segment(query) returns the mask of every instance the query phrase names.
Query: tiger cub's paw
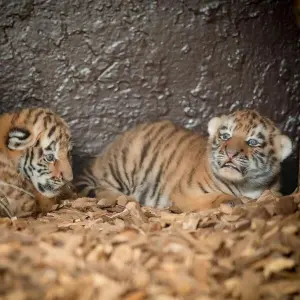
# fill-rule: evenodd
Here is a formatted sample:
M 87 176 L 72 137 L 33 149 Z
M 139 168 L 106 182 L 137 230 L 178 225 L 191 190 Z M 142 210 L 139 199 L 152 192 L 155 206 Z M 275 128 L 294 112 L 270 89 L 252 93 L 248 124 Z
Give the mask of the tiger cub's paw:
M 125 195 L 121 193 L 113 191 L 109 191 L 105 190 L 107 191 L 96 191 L 96 197 L 94 197 L 98 200 L 97 204 L 101 207 L 103 208 L 107 207 L 116 206 L 114 205 L 124 206 L 129 202 L 136 202 L 135 198 L 131 196 Z
M 219 196 L 218 197 L 212 204 L 212 208 L 216 208 L 220 207 L 221 204 L 228 206 L 232 208 L 238 205 L 244 204 L 243 203 L 241 199 L 234 196 L 232 195 L 224 194 Z

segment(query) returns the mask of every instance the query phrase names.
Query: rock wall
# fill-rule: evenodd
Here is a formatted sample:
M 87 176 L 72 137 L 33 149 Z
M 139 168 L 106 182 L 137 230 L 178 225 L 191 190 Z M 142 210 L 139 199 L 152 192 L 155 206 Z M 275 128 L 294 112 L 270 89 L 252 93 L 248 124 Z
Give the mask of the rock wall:
M 74 155 L 83 156 L 96 154 L 120 132 L 142 121 L 168 118 L 202 133 L 206 132 L 206 125 L 211 116 L 244 107 L 255 108 L 270 117 L 297 142 L 300 135 L 300 32 L 296 25 L 291 1 L 249 0 L 224 1 L 168 0 L 131 0 L 75 0 L 3 0 L 0 5 L 0 47 L 1 71 L 0 75 L 1 113 L 15 108 L 34 105 L 51 107 L 64 116 L 71 126 L 75 143 Z

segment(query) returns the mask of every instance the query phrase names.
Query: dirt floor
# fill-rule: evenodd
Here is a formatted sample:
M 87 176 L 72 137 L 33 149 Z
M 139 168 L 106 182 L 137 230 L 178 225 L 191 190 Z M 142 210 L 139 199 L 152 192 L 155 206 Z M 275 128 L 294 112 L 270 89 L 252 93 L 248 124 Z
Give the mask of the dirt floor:
M 115 299 L 133 300 L 152 299 L 160 300 L 177 299 L 240 299 L 245 300 L 268 299 L 300 299 L 300 194 L 278 199 L 266 191 L 256 203 L 234 208 L 223 206 L 219 209 L 200 213 L 179 214 L 147 208 L 140 208 L 137 203 L 120 200 L 117 206 L 105 208 L 94 199 L 81 198 L 71 202 L 67 201 L 46 215 L 38 218 L 12 220 L 0 218 L 0 299 L 65 299 L 102 299 L 106 300 Z

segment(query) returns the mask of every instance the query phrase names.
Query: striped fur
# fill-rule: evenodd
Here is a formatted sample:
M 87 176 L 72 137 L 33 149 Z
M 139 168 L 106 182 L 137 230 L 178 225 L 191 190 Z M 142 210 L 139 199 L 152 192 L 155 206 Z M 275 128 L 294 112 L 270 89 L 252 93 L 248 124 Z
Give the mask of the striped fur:
M 290 139 L 282 134 L 270 120 L 259 115 L 256 111 L 247 110 L 236 112 L 230 115 L 213 118 L 208 125 L 209 138 L 205 138 L 173 124 L 168 121 L 162 121 L 141 125 L 120 135 L 101 156 L 97 157 L 76 183 L 80 194 L 98 198 L 109 195 L 115 197 L 121 194 L 130 195 L 143 205 L 158 207 L 162 208 L 173 204 L 183 211 L 195 211 L 219 206 L 223 201 L 233 205 L 240 202 L 237 197 L 244 196 L 250 198 L 257 198 L 266 189 L 270 189 L 276 193 L 279 189 L 279 182 L 280 162 L 291 153 L 292 145 Z
M 65 121 L 56 114 L 47 109 L 37 108 L 25 109 L 18 112 L 5 114 L 0 117 L 0 200 L 0 215 L 5 216 L 21 216 L 28 215 L 39 210 L 47 210 L 49 206 L 53 205 L 62 192 L 65 192 L 73 178 L 70 153 L 71 149 L 70 136 L 70 131 Z

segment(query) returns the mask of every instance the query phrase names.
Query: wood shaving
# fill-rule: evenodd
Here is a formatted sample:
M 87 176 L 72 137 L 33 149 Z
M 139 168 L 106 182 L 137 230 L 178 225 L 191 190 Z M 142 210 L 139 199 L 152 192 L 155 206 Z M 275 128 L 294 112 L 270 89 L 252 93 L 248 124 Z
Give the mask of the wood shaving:
M 45 215 L 41 215 L 36 218 L 14 219 L 4 218 L 0 220 L 0 266 L 1 274 L 0 299 L 92 300 L 97 299 L 154 300 L 189 299 L 193 300 L 234 299 L 248 300 L 269 299 L 299 299 L 300 291 L 300 224 L 299 193 L 279 198 L 267 190 L 258 201 L 251 201 L 234 208 L 222 206 L 218 209 L 195 213 L 175 213 L 168 210 L 161 210 L 143 207 L 127 198 L 121 197 L 114 204 L 84 197 L 73 201 L 65 201 Z

